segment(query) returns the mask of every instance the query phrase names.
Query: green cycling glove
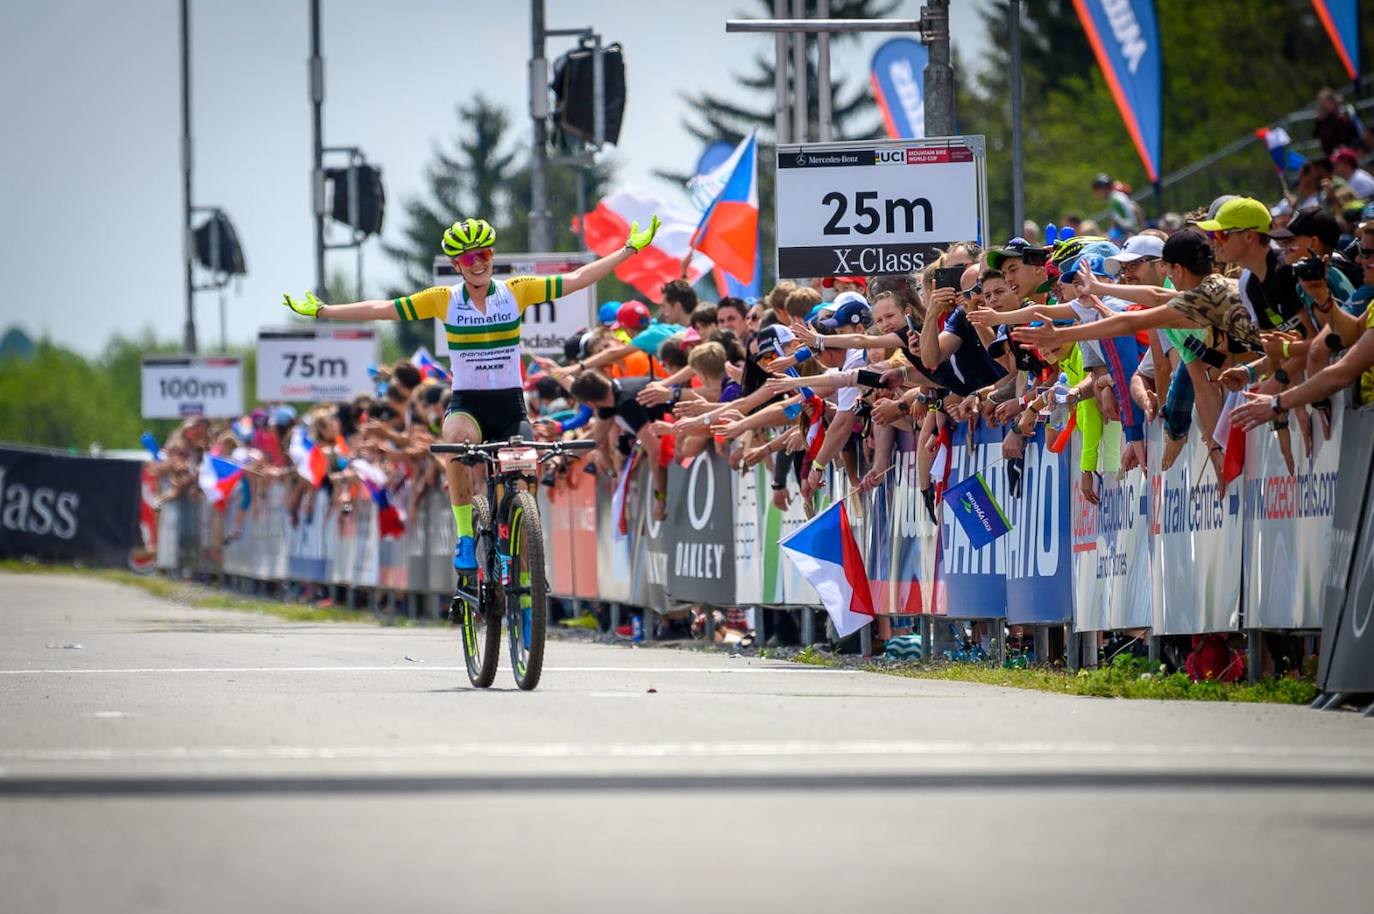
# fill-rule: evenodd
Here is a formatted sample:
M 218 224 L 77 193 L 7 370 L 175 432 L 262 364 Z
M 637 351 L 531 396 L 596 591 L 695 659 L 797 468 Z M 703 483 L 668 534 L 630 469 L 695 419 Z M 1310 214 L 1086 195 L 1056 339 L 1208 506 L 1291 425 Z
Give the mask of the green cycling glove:
M 653 215 L 648 226 L 644 230 L 640 230 L 637 222 L 632 222 L 625 246 L 637 253 L 641 251 L 651 243 L 657 231 L 661 225 L 661 221 L 657 216 Z
M 318 313 L 323 304 L 313 293 L 307 292 L 302 300 L 291 297 L 288 293 L 283 295 L 283 304 L 297 314 L 312 319 L 318 318 Z

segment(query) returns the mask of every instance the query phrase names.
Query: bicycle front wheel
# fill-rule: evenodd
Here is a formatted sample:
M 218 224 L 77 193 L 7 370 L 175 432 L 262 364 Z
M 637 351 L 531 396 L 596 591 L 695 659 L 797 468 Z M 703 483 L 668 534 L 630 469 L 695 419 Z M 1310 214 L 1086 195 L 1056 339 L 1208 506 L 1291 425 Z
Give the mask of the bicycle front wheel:
M 501 602 L 503 598 L 498 579 L 492 587 L 485 581 L 467 581 L 467 590 L 483 600 L 483 595 L 493 603 L 489 605 L 477 605 L 474 601 L 457 597 L 461 605 L 462 644 L 465 662 L 470 681 L 475 688 L 488 688 L 493 682 L 499 661 L 501 626 Z M 479 543 L 479 563 L 494 546 L 490 541 L 490 509 L 486 497 L 478 495 L 473 498 L 474 531 Z
M 510 563 L 511 581 L 519 590 L 518 602 L 510 601 L 507 616 L 508 641 L 514 676 L 518 687 L 523 690 L 532 690 L 539 684 L 544 654 L 547 619 L 547 590 L 545 576 L 542 529 L 535 496 L 528 492 L 519 492 L 511 503 L 510 532 Z

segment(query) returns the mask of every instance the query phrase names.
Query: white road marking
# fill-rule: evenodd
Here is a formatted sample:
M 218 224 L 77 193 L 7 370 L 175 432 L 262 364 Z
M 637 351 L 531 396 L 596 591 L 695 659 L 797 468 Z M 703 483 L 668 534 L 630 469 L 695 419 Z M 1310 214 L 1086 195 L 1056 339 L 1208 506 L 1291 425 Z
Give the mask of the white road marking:
M 194 746 L 0 749 L 0 760 L 11 762 L 41 762 L 355 760 L 429 759 L 487 757 L 532 759 L 633 758 L 647 759 L 901 756 L 932 757 L 1034 757 L 1071 756 L 1153 761 L 1217 756 L 1259 759 L 1322 759 L 1364 765 L 1374 760 L 1374 749 L 1354 751 L 1348 748 L 1259 745 L 1184 745 L 1066 742 L 989 743 L 911 740 L 851 740 L 829 741 L 784 740 L 776 741 L 680 741 L 588 743 L 510 743 L 385 746 Z
M 466 667 L 427 665 L 396 666 L 343 666 L 138 668 L 12 669 L 0 670 L 0 675 L 104 675 L 127 674 L 286 673 L 433 672 L 464 672 Z M 663 673 L 761 674 L 840 674 L 856 671 L 800 665 L 783 667 L 756 667 L 740 666 L 718 667 L 643 667 L 621 666 L 544 667 L 545 673 L 637 673 L 653 675 Z

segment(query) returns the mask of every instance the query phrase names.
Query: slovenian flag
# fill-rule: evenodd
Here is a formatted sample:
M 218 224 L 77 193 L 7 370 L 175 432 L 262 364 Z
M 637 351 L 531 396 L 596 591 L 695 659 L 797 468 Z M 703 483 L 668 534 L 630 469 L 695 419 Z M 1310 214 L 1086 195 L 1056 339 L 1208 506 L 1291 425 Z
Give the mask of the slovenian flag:
M 426 347 L 420 346 L 411 357 L 410 363 L 419 369 L 423 377 L 432 378 L 445 383 L 449 382 L 450 375 L 433 357 Z
M 244 477 L 244 467 L 233 461 L 206 453 L 203 458 L 199 470 L 199 485 L 208 502 L 222 511 L 226 508 L 229 495 Z
M 868 576 L 843 500 L 835 503 L 779 543 L 801 575 L 817 592 L 840 638 L 846 637 L 874 620 L 875 608 Z
M 973 548 L 981 549 L 1010 531 L 1011 525 L 992 493 L 981 472 L 975 474 L 950 487 L 945 494 L 945 502 L 961 525 Z
M 706 209 L 691 239 L 691 247 L 707 255 L 720 268 L 743 284 L 752 284 L 758 267 L 759 233 L 759 215 L 757 141 L 755 133 L 751 131 L 715 173 L 726 177 L 718 194 Z
M 1255 131 L 1255 135 L 1259 141 L 1265 145 L 1277 169 L 1281 171 L 1298 170 L 1306 161 L 1305 157 L 1291 149 L 1291 138 L 1286 129 L 1279 127 L 1272 128 L 1262 127 Z
M 384 470 L 368 461 L 356 458 L 351 465 L 376 507 L 380 538 L 399 537 L 405 533 L 404 517 L 397 506 L 392 502 L 390 493 L 387 488 L 387 476 Z

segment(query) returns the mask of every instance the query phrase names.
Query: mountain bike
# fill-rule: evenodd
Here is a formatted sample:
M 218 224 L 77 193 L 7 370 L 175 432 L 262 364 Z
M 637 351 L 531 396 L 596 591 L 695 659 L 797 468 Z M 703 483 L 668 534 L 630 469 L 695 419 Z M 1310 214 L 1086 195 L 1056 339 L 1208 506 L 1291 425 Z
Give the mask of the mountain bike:
M 516 684 L 524 691 L 537 687 L 542 671 L 548 610 L 543 535 L 534 489 L 539 468 L 547 460 L 595 448 L 592 440 L 537 442 L 518 438 L 482 444 L 433 444 L 431 453 L 447 455 L 467 465 L 485 468 L 486 492 L 473 497 L 473 520 L 478 569 L 474 578 L 459 577 L 450 608 L 450 620 L 461 625 L 463 650 L 469 679 L 476 688 L 490 687 L 498 667 L 502 617 L 506 619 L 509 650 Z

